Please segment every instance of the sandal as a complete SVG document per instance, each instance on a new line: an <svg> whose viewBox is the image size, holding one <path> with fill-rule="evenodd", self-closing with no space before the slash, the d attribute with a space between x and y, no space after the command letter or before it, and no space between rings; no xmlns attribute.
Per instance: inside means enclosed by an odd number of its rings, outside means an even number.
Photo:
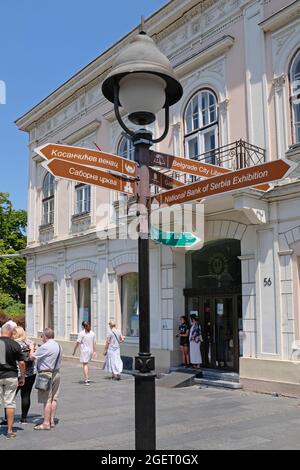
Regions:
<svg viewBox="0 0 300 470"><path fill-rule="evenodd" d="M34 426L34 428L32 429L37 430L49 430L51 429L50 425L49 427L44 426L46 425L41 424L39 425Z"/></svg>
<svg viewBox="0 0 300 470"><path fill-rule="evenodd" d="M6 439L9 439L16 438L17 434L15 432L11 432L6 434Z"/></svg>
<svg viewBox="0 0 300 470"><path fill-rule="evenodd" d="M55 423L53 422L51 422L50 427L53 428L55 427Z"/></svg>

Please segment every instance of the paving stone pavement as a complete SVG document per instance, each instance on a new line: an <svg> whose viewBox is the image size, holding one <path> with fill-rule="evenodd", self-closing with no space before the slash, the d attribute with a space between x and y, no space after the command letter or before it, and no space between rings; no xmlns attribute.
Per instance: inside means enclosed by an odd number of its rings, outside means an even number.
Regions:
<svg viewBox="0 0 300 470"><path fill-rule="evenodd" d="M162 450L243 449L300 449L299 431L300 425L300 400L245 392L240 390L228 390L200 387L196 385L191 387L172 389L157 387L156 391L157 411L157 448ZM33 390L30 414L31 423L23 425L17 423L20 410L19 397L16 418L17 439L7 441L5 437L6 427L0 427L0 450L25 449L38 450L71 449L90 449L115 450L134 449L134 382L131 376L123 374L121 382L110 381L106 373L96 368L91 368L91 386L83 386L80 365L67 363L62 367L62 386L57 417L59 422L53 431L33 431L34 422L40 422L42 406L37 403L35 390Z"/></svg>

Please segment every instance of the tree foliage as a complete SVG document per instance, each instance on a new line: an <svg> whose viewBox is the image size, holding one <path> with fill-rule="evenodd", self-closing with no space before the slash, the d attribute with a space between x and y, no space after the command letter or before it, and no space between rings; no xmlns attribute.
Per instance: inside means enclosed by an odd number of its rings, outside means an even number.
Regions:
<svg viewBox="0 0 300 470"><path fill-rule="evenodd" d="M9 198L9 193L0 192L0 255L5 254L14 254L19 252L26 247L26 235L27 213L23 210L15 210L12 203ZM0 258L0 299L3 304L2 308L7 308L3 305L9 301L10 305L17 301L24 303L25 293L25 280L26 260L22 256L21 258L12 258L4 259ZM10 303L9 296L12 300Z"/></svg>

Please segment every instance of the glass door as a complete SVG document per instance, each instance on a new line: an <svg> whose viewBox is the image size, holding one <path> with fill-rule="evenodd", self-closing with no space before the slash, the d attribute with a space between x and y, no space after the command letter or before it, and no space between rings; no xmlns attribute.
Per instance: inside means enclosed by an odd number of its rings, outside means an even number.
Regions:
<svg viewBox="0 0 300 470"><path fill-rule="evenodd" d="M201 348L202 360L203 367L215 367L215 356L214 331L214 316L213 299L209 297L203 297L199 299L201 304L200 311L199 320L201 328L203 341L201 344Z"/></svg>
<svg viewBox="0 0 300 470"><path fill-rule="evenodd" d="M188 316L194 314L198 316L201 328L203 341L201 344L202 367L207 368L216 368L226 370L238 371L239 365L239 355L241 355L241 349L239 344L242 326L241 315L242 310L241 301L241 296L193 296L187 298L187 302Z"/></svg>
<svg viewBox="0 0 300 470"><path fill-rule="evenodd" d="M217 368L235 370L235 353L237 347L235 329L237 328L234 321L235 306L233 297L217 297L214 302L215 316L215 335L216 359Z"/></svg>

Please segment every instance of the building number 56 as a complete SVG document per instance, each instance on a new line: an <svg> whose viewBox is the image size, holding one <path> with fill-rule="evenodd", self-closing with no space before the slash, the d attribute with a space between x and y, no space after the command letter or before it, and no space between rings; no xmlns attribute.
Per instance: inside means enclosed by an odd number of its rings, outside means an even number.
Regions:
<svg viewBox="0 0 300 470"><path fill-rule="evenodd" d="M272 285L272 281L271 278L264 278L264 287L265 287L269 286L268 287Z"/></svg>

